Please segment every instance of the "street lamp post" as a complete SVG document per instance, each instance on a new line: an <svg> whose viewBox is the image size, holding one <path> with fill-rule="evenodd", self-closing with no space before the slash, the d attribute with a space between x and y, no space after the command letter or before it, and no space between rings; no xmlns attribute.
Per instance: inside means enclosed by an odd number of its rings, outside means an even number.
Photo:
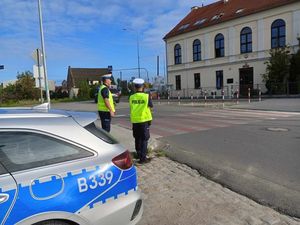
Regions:
<svg viewBox="0 0 300 225"><path fill-rule="evenodd" d="M125 28L123 29L124 31L131 30L135 32L136 32L137 46L137 54L138 68L138 76L140 79L140 68L141 70L140 65L140 56L139 41L139 35L138 31L137 31L130 29Z"/></svg>
<svg viewBox="0 0 300 225"><path fill-rule="evenodd" d="M44 73L45 84L45 88L47 101L49 105L49 110L50 108L50 95L48 85L48 78L47 74L46 59L45 48L44 41L43 26L42 17L41 0L38 0L38 4L39 18L40 30L42 53L42 57Z"/></svg>

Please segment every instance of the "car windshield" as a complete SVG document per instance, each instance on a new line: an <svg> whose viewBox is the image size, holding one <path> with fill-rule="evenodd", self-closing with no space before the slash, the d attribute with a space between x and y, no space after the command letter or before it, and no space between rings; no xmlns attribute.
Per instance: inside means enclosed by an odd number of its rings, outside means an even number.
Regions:
<svg viewBox="0 0 300 225"><path fill-rule="evenodd" d="M97 137L106 142L110 144L118 144L118 141L114 138L108 133L106 132L102 129L97 124L93 122L86 126L84 128Z"/></svg>

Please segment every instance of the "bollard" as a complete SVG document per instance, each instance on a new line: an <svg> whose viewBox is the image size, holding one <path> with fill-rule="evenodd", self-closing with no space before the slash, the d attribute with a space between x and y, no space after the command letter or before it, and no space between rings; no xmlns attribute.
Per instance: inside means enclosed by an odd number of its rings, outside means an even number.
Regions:
<svg viewBox="0 0 300 225"><path fill-rule="evenodd" d="M250 90L252 89L248 88L248 103L252 102L251 101L250 98L251 98L250 94Z"/></svg>
<svg viewBox="0 0 300 225"><path fill-rule="evenodd" d="M259 88L259 101L263 100L261 98L261 88Z"/></svg>
<svg viewBox="0 0 300 225"><path fill-rule="evenodd" d="M224 94L224 90L222 88L221 94L222 92L222 102L224 103L225 98Z"/></svg>
<svg viewBox="0 0 300 225"><path fill-rule="evenodd" d="M178 103L180 106L180 95L178 91Z"/></svg>
<svg viewBox="0 0 300 225"><path fill-rule="evenodd" d="M160 101L160 96L158 92L157 94L158 104L162 103Z"/></svg>
<svg viewBox="0 0 300 225"><path fill-rule="evenodd" d="M237 99L236 100L236 104L239 104L239 89L236 90L236 95Z"/></svg>
<svg viewBox="0 0 300 225"><path fill-rule="evenodd" d="M207 91L205 89L204 95L205 101L205 105L207 102Z"/></svg>

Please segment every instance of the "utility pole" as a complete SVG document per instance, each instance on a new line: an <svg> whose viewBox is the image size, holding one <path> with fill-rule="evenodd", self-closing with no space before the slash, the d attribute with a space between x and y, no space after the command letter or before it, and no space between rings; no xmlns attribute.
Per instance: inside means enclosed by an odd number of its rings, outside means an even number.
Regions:
<svg viewBox="0 0 300 225"><path fill-rule="evenodd" d="M159 56L157 56L157 76L159 76Z"/></svg>

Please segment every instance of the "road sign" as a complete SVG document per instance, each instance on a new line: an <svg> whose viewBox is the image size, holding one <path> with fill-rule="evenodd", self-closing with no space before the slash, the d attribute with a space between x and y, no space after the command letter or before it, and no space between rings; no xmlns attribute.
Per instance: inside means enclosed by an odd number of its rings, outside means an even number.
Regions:
<svg viewBox="0 0 300 225"><path fill-rule="evenodd" d="M4 69L4 65L0 65L0 69Z"/></svg>
<svg viewBox="0 0 300 225"><path fill-rule="evenodd" d="M33 51L31 55L33 59L34 60L36 65L39 66L41 65L42 59L42 51L39 49L37 49Z"/></svg>

